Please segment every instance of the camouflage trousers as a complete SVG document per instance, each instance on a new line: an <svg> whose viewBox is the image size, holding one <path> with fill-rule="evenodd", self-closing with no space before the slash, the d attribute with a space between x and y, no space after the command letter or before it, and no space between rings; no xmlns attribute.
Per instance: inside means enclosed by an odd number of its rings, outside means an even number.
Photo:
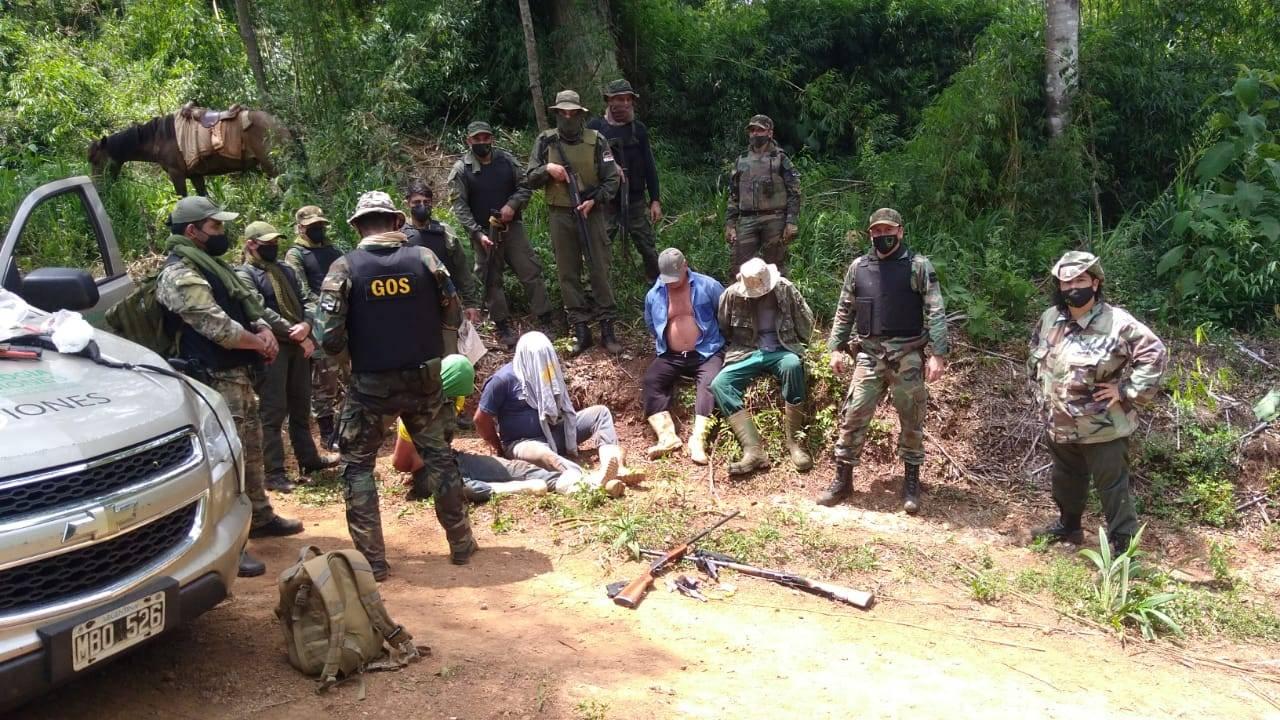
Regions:
<svg viewBox="0 0 1280 720"><path fill-rule="evenodd" d="M338 404L342 386L350 382L346 355L334 357L327 355L318 349L310 359L312 388L311 399L312 413L316 419L333 418L338 414Z"/></svg>
<svg viewBox="0 0 1280 720"><path fill-rule="evenodd" d="M611 240L616 242L624 224L627 238L639 253L648 282L652 284L659 274L656 238L649 214L649 205L642 195L625 202L627 209L625 219L619 211L618 198L607 204L606 217Z"/></svg>
<svg viewBox="0 0 1280 720"><path fill-rule="evenodd" d="M222 396L227 405L235 424L235 428L241 442L245 491L252 504L252 527L260 527L270 522L276 517L266 493L263 454L263 433L257 398L255 394L253 379L249 367L210 372L211 380L209 385Z"/></svg>
<svg viewBox="0 0 1280 720"><path fill-rule="evenodd" d="M466 550L473 541L462 492L462 482L446 437L446 430L454 415L442 394L438 359L417 370L353 374L340 421L340 446L342 454L344 490L348 528L356 549L363 553L375 570L387 568L385 544L381 524L378 493L373 471L377 454L392 422L399 415L425 465L414 477L414 494L419 497L433 496L437 519L445 530L451 550Z"/></svg>
<svg viewBox="0 0 1280 720"><path fill-rule="evenodd" d="M737 238L732 247L731 254L730 278L736 277L741 264L754 257L760 257L767 263L775 264L781 274L786 275L787 248L783 238L785 223L785 213L780 210L776 214L746 215L739 216L736 226Z"/></svg>
<svg viewBox="0 0 1280 720"><path fill-rule="evenodd" d="M856 356L854 377L840 411L839 430L834 452L836 460L857 466L866 438L867 430L881 399L889 392L900 421L897 454L905 464L920 465L924 463L924 423L929 393L924 378L924 353L916 349L895 360L889 360L861 352Z"/></svg>

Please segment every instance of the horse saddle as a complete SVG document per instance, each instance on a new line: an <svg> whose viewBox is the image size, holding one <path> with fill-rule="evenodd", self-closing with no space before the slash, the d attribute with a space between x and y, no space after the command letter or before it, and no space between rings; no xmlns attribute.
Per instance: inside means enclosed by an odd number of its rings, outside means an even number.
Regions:
<svg viewBox="0 0 1280 720"><path fill-rule="evenodd" d="M235 104L226 110L217 110L195 106L193 102L188 102L180 110L183 117L196 120L206 129L213 128L219 121L235 119L244 109L241 105Z"/></svg>

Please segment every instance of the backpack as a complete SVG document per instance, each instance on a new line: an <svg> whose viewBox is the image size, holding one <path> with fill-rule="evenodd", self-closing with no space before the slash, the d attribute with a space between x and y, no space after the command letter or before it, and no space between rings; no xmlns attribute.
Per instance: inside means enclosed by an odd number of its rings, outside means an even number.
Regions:
<svg viewBox="0 0 1280 720"><path fill-rule="evenodd" d="M383 604L370 566L364 556L354 549L323 553L313 545L302 548L297 564L283 571L278 580L279 604L274 613L282 624L290 664L305 674L320 677L319 693L353 674L375 670L400 669L430 651L424 647L415 647L408 631L391 620Z"/></svg>
<svg viewBox="0 0 1280 720"><path fill-rule="evenodd" d="M176 336L165 330L165 308L157 301L156 288L160 272L156 271L146 276L131 293L106 311L105 320L114 333L143 346L165 358L176 355Z"/></svg>

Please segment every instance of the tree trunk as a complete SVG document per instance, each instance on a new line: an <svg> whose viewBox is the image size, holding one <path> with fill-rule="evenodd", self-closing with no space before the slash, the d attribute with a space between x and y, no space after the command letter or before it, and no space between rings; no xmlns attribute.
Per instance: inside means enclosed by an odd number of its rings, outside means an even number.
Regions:
<svg viewBox="0 0 1280 720"><path fill-rule="evenodd" d="M529 86L532 97L536 123L541 132L549 128L541 79L540 63L538 57L538 50L528 0L518 0L525 42L525 48L528 68Z"/></svg>
<svg viewBox="0 0 1280 720"><path fill-rule="evenodd" d="M602 89L607 82L621 77L617 60L618 48L612 32L608 0L553 0L551 7L553 30L551 37L556 65L554 79L558 83L556 89L573 89L579 93L584 105L598 108L602 106Z"/></svg>
<svg viewBox="0 0 1280 720"><path fill-rule="evenodd" d="M235 4L238 27L257 88L260 102L265 103L269 102L269 97L263 60L257 40L256 31L253 24L249 0L235 0Z"/></svg>
<svg viewBox="0 0 1280 720"><path fill-rule="evenodd" d="M1080 0L1045 0L1046 21L1045 32L1045 50L1046 73L1045 79L1046 109L1050 135L1055 138L1061 136L1070 123L1071 97L1078 82L1079 56Z"/></svg>

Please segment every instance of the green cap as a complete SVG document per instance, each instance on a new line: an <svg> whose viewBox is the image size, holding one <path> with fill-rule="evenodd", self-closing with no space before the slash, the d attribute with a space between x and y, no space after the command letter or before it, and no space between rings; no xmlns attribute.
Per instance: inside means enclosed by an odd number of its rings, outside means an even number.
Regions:
<svg viewBox="0 0 1280 720"><path fill-rule="evenodd" d="M1067 251L1053 267L1052 274L1062 281L1071 281L1083 273L1088 273L1099 280L1104 280L1104 275L1100 260L1096 255L1083 251Z"/></svg>
<svg viewBox="0 0 1280 720"><path fill-rule="evenodd" d="M748 129L755 127L759 127L766 130L774 130L774 123L769 116L762 114L756 114L751 117L747 125Z"/></svg>
<svg viewBox="0 0 1280 720"><path fill-rule="evenodd" d="M483 133L494 134L492 128L489 123L482 121L473 121L466 127L466 137L470 138L477 134Z"/></svg>
<svg viewBox="0 0 1280 720"><path fill-rule="evenodd" d="M633 89L631 84L626 79L619 79L611 82L606 85L603 91L603 96L607 99L610 97L620 95L630 95L636 99L640 97Z"/></svg>
<svg viewBox="0 0 1280 720"><path fill-rule="evenodd" d="M555 110L567 110L588 111L585 107L580 104L580 96L576 91L570 90L563 90L558 92L555 99L557 101L548 109Z"/></svg>
<svg viewBox="0 0 1280 720"><path fill-rule="evenodd" d="M904 224L901 215L895 210L891 208L881 208L872 213L869 220L869 227L881 224L886 224L900 227Z"/></svg>
<svg viewBox="0 0 1280 720"><path fill-rule="evenodd" d="M244 231L244 236L246 240L253 240L259 242L276 242L281 235L271 224L263 221L255 221L247 226Z"/></svg>
<svg viewBox="0 0 1280 720"><path fill-rule="evenodd" d="M475 389L474 383L475 379L474 367L467 357L459 354L450 354L443 359L441 365L441 375L442 387L445 397L449 398L464 397L471 395Z"/></svg>
<svg viewBox="0 0 1280 720"><path fill-rule="evenodd" d="M295 214L295 220L296 224L304 227L317 223L323 223L328 224L329 220L325 218L320 207L312 205L308 205L298 209Z"/></svg>
<svg viewBox="0 0 1280 720"><path fill-rule="evenodd" d="M206 197L202 196L187 196L177 202L170 216L171 224L198 222L210 218L223 222L228 222L238 217L238 213L226 211Z"/></svg>

